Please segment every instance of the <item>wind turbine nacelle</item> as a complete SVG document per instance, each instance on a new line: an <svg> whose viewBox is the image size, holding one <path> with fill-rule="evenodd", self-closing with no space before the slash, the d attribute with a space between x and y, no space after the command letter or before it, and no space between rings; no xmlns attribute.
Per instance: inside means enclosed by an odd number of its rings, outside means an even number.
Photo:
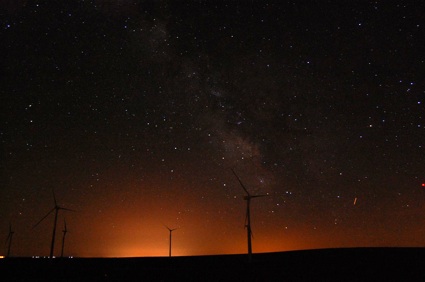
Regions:
<svg viewBox="0 0 425 282"><path fill-rule="evenodd" d="M243 200L244 198L244 200L248 200L252 197L248 196L244 196Z"/></svg>

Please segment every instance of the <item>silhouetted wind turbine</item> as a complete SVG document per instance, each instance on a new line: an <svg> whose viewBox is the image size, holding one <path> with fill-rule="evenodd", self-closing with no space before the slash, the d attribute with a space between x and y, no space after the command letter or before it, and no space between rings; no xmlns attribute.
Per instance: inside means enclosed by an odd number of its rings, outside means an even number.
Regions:
<svg viewBox="0 0 425 282"><path fill-rule="evenodd" d="M173 231L179 228L170 229L168 226L164 226L169 230L169 257L171 257L171 253L172 239L172 231Z"/></svg>
<svg viewBox="0 0 425 282"><path fill-rule="evenodd" d="M7 253L6 257L9 257L10 256L10 252L12 243L12 239L13 237L14 231L12 231L12 227L10 222L9 225L9 231L5 244L9 245L8 246Z"/></svg>
<svg viewBox="0 0 425 282"><path fill-rule="evenodd" d="M62 243L61 253L61 257L63 257L64 248L65 242L66 233L68 232L65 218L64 220L64 230L61 232L63 232Z"/></svg>
<svg viewBox="0 0 425 282"><path fill-rule="evenodd" d="M37 226L48 216L53 212L55 212L55 216L53 228L52 238L50 252L50 258L53 258L54 248L55 240L55 236L57 223L57 219L59 210L72 211L76 211L74 210L73 210L65 208L58 206L54 192L53 193L54 203L55 205L52 210L51 210L38 222L34 225L32 229L33 229Z"/></svg>
<svg viewBox="0 0 425 282"><path fill-rule="evenodd" d="M252 259L252 245L251 240L253 236L251 228L250 207L250 202L252 198L255 198L267 196L268 195L251 195L247 190L240 179L237 175L233 169L232 170L232 171L235 176L240 184L247 195L243 197L245 198L243 199L247 201L246 214L245 223L245 227L247 230L247 235L248 253L248 257L250 262Z"/></svg>

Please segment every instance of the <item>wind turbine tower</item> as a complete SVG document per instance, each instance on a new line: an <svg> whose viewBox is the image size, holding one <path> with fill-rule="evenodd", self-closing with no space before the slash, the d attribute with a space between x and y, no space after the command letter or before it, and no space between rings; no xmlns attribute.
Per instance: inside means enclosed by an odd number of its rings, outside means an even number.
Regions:
<svg viewBox="0 0 425 282"><path fill-rule="evenodd" d="M57 204L56 198L54 193L53 191L54 204L55 206L41 219L34 225L32 229L33 229L39 225L43 220L53 212L55 213L52 236L50 252L50 258L53 258L54 251L55 239L56 230L58 214L59 210L70 211L76 211L74 210L73 210L61 207Z"/></svg>
<svg viewBox="0 0 425 282"><path fill-rule="evenodd" d="M232 171L235 176L246 194L246 196L244 196L244 200L247 202L246 211L245 223L245 227L247 230L247 240L248 258L251 263L252 260L252 242L251 242L253 235L252 236L251 224L250 203L252 198L264 197L268 195L251 195L243 184L242 182L233 169L232 170Z"/></svg>
<svg viewBox="0 0 425 282"><path fill-rule="evenodd" d="M171 257L172 243L172 232L177 229L179 228L170 229L168 226L164 226L169 230L169 257Z"/></svg>
<svg viewBox="0 0 425 282"><path fill-rule="evenodd" d="M6 257L9 257L10 256L10 252L12 243L12 239L13 237L14 231L12 231L12 227L10 222L9 225L9 231L6 241L7 246L8 244L7 253Z"/></svg>
<svg viewBox="0 0 425 282"><path fill-rule="evenodd" d="M61 232L63 232L62 243L61 254L61 258L63 257L64 249L65 241L66 233L68 232L67 229L66 221L64 218L64 230Z"/></svg>

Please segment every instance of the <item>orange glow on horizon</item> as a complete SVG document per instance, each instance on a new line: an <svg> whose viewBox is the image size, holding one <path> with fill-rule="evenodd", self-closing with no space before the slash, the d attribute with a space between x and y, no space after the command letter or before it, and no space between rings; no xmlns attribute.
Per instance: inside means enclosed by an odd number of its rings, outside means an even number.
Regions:
<svg viewBox="0 0 425 282"><path fill-rule="evenodd" d="M172 256L185 256L235 254L247 253L246 231L244 227L245 211L245 203L236 188L237 198L223 196L223 191L215 189L198 190L194 189L190 194L182 194L185 188L196 184L186 182L179 178L171 180L153 176L141 183L131 180L127 182L115 180L120 178L111 172L111 178L104 181L117 187L117 191L127 191L123 193L104 193L92 203L84 198L78 204L85 209L74 213L59 213L58 226L56 236L55 255L59 256L61 247L62 223L66 216L68 232L64 252L65 256L82 257L167 257L169 249L169 232L163 225L178 229L172 233ZM396 238L385 230L395 229L404 222L391 221L393 225L381 230L377 226L364 224L360 219L363 212L360 208L364 201L357 201L357 208L353 212L350 224L343 220L336 226L333 221L304 222L306 218L291 217L281 219L270 213L265 212L257 201L252 203L252 226L254 235L252 247L254 253L287 251L310 249L340 247L385 246L398 246L405 242L419 242L415 236L422 227L417 225L398 233ZM17 230L18 236L14 237L11 256L47 256L49 252L53 219L51 215L35 229ZM27 222L17 221L16 226L31 226L49 210L50 206L26 217ZM168 187L167 193L159 194L157 190L163 190ZM76 208L66 204L65 208ZM59 198L60 204L65 197Z"/></svg>

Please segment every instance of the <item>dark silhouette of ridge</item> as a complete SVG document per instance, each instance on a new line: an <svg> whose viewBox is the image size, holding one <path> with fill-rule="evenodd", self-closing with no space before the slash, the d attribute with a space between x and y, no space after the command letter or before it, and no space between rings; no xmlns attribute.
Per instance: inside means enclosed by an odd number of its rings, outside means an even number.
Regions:
<svg viewBox="0 0 425 282"><path fill-rule="evenodd" d="M425 248L347 248L343 249L325 249L253 254L251 263L246 261L246 254L201 256L136 258L81 258L56 260L24 258L13 258L0 260L0 272L3 277L13 277L13 281L184 281L425 281Z"/></svg>

